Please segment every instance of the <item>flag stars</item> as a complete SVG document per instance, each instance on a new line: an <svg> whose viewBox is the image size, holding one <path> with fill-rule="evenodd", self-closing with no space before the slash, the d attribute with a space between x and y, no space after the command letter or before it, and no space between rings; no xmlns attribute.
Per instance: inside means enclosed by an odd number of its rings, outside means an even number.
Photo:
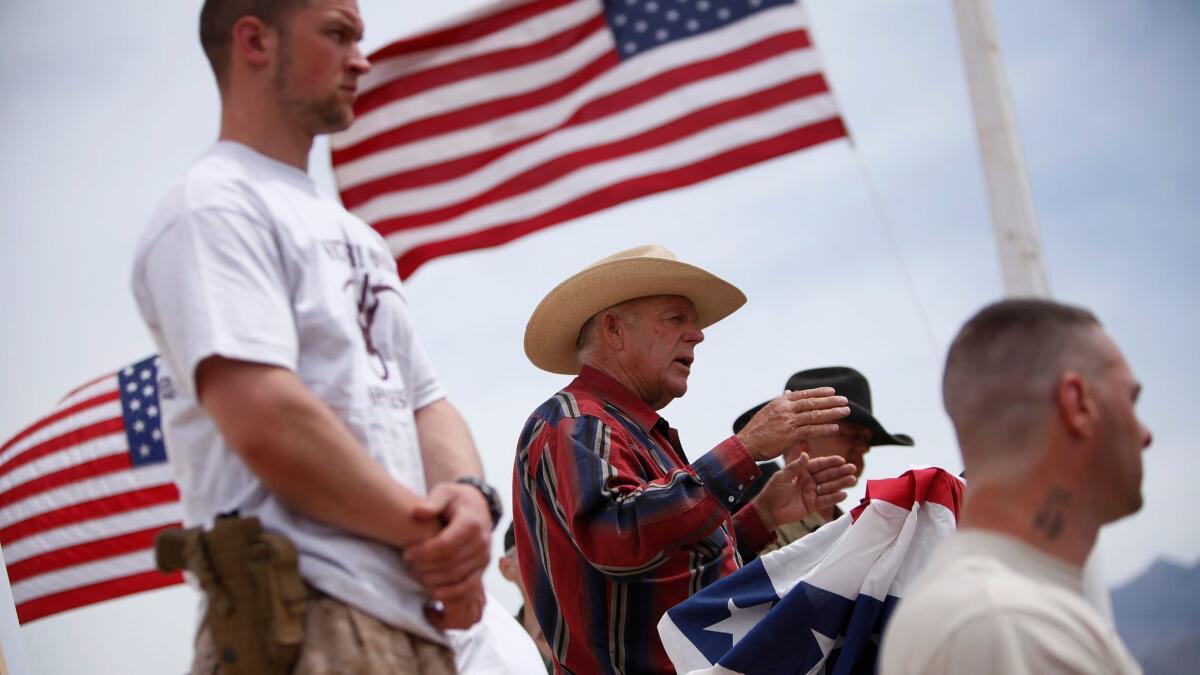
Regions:
<svg viewBox="0 0 1200 675"><path fill-rule="evenodd" d="M772 605L771 601L746 607L739 607L731 597L727 603L727 608L730 613L728 617L709 626L705 630L729 634L732 638L732 644L735 645L743 639L760 620L764 619Z"/></svg>
<svg viewBox="0 0 1200 675"><path fill-rule="evenodd" d="M118 373L122 415L129 457L135 466L165 460L164 434L159 424L157 358L153 357L131 365Z"/></svg>
<svg viewBox="0 0 1200 675"><path fill-rule="evenodd" d="M628 0L605 0L602 4L605 18L613 38L613 49L623 59L637 58L649 51L688 38L722 28L767 8L785 4L783 0Z"/></svg>

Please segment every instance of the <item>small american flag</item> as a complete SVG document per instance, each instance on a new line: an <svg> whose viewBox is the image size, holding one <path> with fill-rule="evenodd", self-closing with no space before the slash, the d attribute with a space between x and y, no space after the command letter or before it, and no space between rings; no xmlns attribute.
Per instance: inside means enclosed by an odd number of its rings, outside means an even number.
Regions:
<svg viewBox="0 0 1200 675"><path fill-rule="evenodd" d="M167 464L158 399L157 357L151 357L75 389L50 413L0 446L0 541L20 622L24 623L84 605L181 582L181 574L161 575L154 567L153 542L159 530L178 525L182 519L179 496Z"/></svg>
<svg viewBox="0 0 1200 675"><path fill-rule="evenodd" d="M824 78L803 9L793 0L512 0L488 7L443 28L390 44L371 56L373 69L362 81L354 125L332 139L334 173L345 205L388 239L403 277L436 256L506 243L517 237L642 196L690 185L727 172L847 135Z"/></svg>

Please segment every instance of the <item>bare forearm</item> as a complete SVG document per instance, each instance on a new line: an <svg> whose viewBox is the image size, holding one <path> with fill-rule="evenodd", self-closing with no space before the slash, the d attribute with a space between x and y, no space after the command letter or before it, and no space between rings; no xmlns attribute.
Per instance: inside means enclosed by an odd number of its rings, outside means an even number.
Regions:
<svg viewBox="0 0 1200 675"><path fill-rule="evenodd" d="M439 483L450 481L463 476L483 477L483 467L465 421L455 407L444 398L416 411L415 416L420 446L425 469L426 483L430 488Z"/></svg>
<svg viewBox="0 0 1200 675"><path fill-rule="evenodd" d="M377 540L404 547L432 536L438 530L435 523L415 521L411 513L419 497L386 474L327 407L317 405L300 407L281 413L278 426L280 442L269 442L256 452L242 453L250 464L252 455L256 460L251 466L269 488L291 507L311 517Z"/></svg>
<svg viewBox="0 0 1200 675"><path fill-rule="evenodd" d="M412 518L419 497L393 479L373 461L351 433L325 404L308 391L294 374L284 369L227 362L216 366L203 383L202 402L231 446L268 488L289 507L309 517L376 540L403 547L428 538L436 532L437 524Z"/></svg>
<svg viewBox="0 0 1200 675"><path fill-rule="evenodd" d="M432 597L446 603L447 614L438 625L461 628L478 620L482 609L482 576L490 561L490 541L495 522L483 493L472 486L453 483L454 479L465 476L483 477L482 467L465 422L455 408L444 398L416 411L415 418L429 492L426 501L429 506L420 508L419 514L446 523L436 536L407 550L404 558L410 572L417 581L430 590Z"/></svg>

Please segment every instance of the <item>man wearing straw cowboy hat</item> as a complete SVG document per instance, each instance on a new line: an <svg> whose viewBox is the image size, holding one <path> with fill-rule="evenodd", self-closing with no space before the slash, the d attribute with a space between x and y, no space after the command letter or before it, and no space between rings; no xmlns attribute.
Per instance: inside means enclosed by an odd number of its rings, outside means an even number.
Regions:
<svg viewBox="0 0 1200 675"><path fill-rule="evenodd" d="M537 305L525 332L525 352L544 371L578 376L531 415L519 439L514 474L516 538L521 573L535 613L551 647L558 673L674 673L654 627L667 609L737 569L739 538L756 549L769 542L776 527L830 507L846 497L842 489L854 484L855 467L837 456L810 460L805 454L778 473L754 500L738 511L745 491L761 473L756 462L773 458L801 440L837 433L837 420L851 414L846 399L827 387L786 393L766 404L742 430L690 462L679 443L678 434L655 412L684 394L702 330L732 313L746 301L738 288L656 246L641 246L604 258L558 285Z"/></svg>
<svg viewBox="0 0 1200 675"><path fill-rule="evenodd" d="M839 431L833 435L803 440L783 452L784 463L794 462L802 453L807 453L810 458L839 456L857 467L857 476L861 476L865 467L864 456L875 446L889 445L912 446L914 441L909 435L889 433L873 415L871 392L867 378L855 369L843 366L831 366L804 370L793 374L784 387L784 391L796 391L824 387L832 387L847 399L851 413L839 423ZM800 521L780 526L777 530L775 539L756 554L761 555L780 548L809 534L824 524L841 516L841 510L831 504L827 509L814 513ZM744 412L733 423L734 434L740 432L768 402L764 402ZM758 482L765 482L776 470L777 465L771 461L763 466L765 475ZM754 557L744 547L743 556Z"/></svg>

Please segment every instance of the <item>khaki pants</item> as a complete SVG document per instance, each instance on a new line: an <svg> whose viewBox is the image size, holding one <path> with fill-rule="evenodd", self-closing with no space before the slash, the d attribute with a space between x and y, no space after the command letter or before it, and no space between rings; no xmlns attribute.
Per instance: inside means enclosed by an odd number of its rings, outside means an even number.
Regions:
<svg viewBox="0 0 1200 675"><path fill-rule="evenodd" d="M321 595L310 600L305 616L305 641L292 675L455 675L454 655L450 648L390 626L346 604L327 596ZM218 658L206 626L202 625L196 636L195 653L191 675L213 675L218 673Z"/></svg>

